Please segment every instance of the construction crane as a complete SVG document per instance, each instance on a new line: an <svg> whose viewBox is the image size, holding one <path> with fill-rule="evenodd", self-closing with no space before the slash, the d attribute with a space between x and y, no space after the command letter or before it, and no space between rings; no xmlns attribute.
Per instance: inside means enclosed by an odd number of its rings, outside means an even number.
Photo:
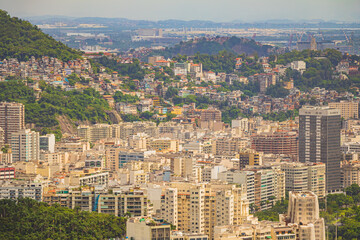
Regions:
<svg viewBox="0 0 360 240"><path fill-rule="evenodd" d="M293 37L293 33L291 33L290 36L289 40L288 45L289 50L291 50Z"/></svg>
<svg viewBox="0 0 360 240"><path fill-rule="evenodd" d="M304 32L299 32L301 33L296 33L298 43L299 42L303 41L302 40L302 39Z"/></svg>
<svg viewBox="0 0 360 240"><path fill-rule="evenodd" d="M353 54L353 42L352 38L353 34L353 32L349 38L344 30L342 30L346 39L347 44L349 48L349 53L352 54Z"/></svg>
<svg viewBox="0 0 360 240"><path fill-rule="evenodd" d="M319 27L319 34L324 42L324 39L325 41L323 33Z"/></svg>

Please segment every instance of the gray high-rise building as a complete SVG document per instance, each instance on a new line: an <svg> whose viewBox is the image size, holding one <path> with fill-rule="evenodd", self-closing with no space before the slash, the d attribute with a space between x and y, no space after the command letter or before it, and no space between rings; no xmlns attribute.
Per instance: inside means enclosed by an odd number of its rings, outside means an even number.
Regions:
<svg viewBox="0 0 360 240"><path fill-rule="evenodd" d="M341 188L341 177L340 164L341 158L340 147L340 143L341 115L339 110L326 107L319 107L305 106L299 110L299 162L310 162L317 163L321 162L326 164L326 188L328 192L336 191Z"/></svg>

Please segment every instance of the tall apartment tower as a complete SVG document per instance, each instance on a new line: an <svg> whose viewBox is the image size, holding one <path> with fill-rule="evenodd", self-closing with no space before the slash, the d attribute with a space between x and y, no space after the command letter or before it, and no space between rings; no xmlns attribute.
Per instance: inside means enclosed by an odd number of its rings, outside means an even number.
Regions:
<svg viewBox="0 0 360 240"><path fill-rule="evenodd" d="M24 105L20 103L10 102L0 102L0 126L4 131L4 139L6 144L9 144L11 141L11 134L14 133L18 132L20 130L25 129L25 112L24 114L25 109Z"/></svg>
<svg viewBox="0 0 360 240"><path fill-rule="evenodd" d="M29 129L24 129L22 130L21 130L16 133L12 134L11 139L11 145L13 156L13 162L24 161L28 162L29 161L34 161L39 160L40 156L40 148L39 133L37 132L32 131Z"/></svg>
<svg viewBox="0 0 360 240"><path fill-rule="evenodd" d="M319 217L319 206L318 199L317 195L310 191L306 191L302 192L289 192L289 202L287 215L285 217L281 217L287 222L288 226L292 226L297 228L297 232L300 237L299 239L318 240L325 240L325 224L324 219Z"/></svg>
<svg viewBox="0 0 360 240"><path fill-rule="evenodd" d="M341 123L340 112L338 109L334 109L327 107L319 107L305 106L299 110L299 162L310 162L317 163L321 162L326 164L326 188L328 192L335 191L341 188L341 178L340 163L341 159L340 144L340 135Z"/></svg>

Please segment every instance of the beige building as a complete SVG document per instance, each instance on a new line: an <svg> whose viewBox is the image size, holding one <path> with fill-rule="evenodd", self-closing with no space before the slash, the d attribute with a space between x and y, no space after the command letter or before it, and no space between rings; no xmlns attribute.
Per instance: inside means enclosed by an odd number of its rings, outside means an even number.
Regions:
<svg viewBox="0 0 360 240"><path fill-rule="evenodd" d="M160 206L162 207L161 212L162 213L161 217L166 221L171 223L176 226L178 226L178 192L176 188L168 188L166 189L165 190L164 195L162 198L162 203L164 203Z"/></svg>
<svg viewBox="0 0 360 240"><path fill-rule="evenodd" d="M147 148L147 141L148 137L147 135L142 133L138 133L138 134L131 136L128 139L128 146L135 149L140 150L146 150Z"/></svg>
<svg viewBox="0 0 360 240"><path fill-rule="evenodd" d="M167 139L156 139L147 142L147 149L150 150L154 150L158 152L179 152L179 140Z"/></svg>
<svg viewBox="0 0 360 240"><path fill-rule="evenodd" d="M71 152L82 153L88 150L90 150L90 146L89 142L57 142L55 146L55 151L58 152Z"/></svg>
<svg viewBox="0 0 360 240"><path fill-rule="evenodd" d="M315 193L319 198L325 197L326 191L326 180L325 182L326 176L326 169L324 163L306 163L295 162L291 163L281 163L281 169L285 174L285 189L288 191L297 191L295 192L311 191Z"/></svg>
<svg viewBox="0 0 360 240"><path fill-rule="evenodd" d="M30 198L38 201L42 201L43 187L42 183L37 183L28 181L18 180L4 180L0 181L0 199L10 199L15 200L19 198Z"/></svg>
<svg viewBox="0 0 360 240"><path fill-rule="evenodd" d="M249 142L249 140L248 139L238 138L221 138L215 140L215 143L213 148L215 156L216 155L232 155L234 156L240 152L242 148L243 149L246 148Z"/></svg>
<svg viewBox="0 0 360 240"><path fill-rule="evenodd" d="M289 192L289 202L288 211L286 216L280 217L289 224L287 225L297 229L298 237L299 240L325 240L325 226L324 219L319 217L319 208L318 197L314 193L309 191L303 192Z"/></svg>
<svg viewBox="0 0 360 240"><path fill-rule="evenodd" d="M194 177L196 172L194 171L196 164L195 159L191 157L176 157L171 159L170 166L171 172L177 176L180 176L186 178L190 178Z"/></svg>
<svg viewBox="0 0 360 240"><path fill-rule="evenodd" d="M4 131L4 139L5 143L10 144L11 142L11 134L18 132L20 130L25 129L25 109L24 105L20 103L8 102L0 102L0 126Z"/></svg>
<svg viewBox="0 0 360 240"><path fill-rule="evenodd" d="M239 167L241 171L243 169L247 166L261 165L261 157L259 153L252 149L247 149L239 152Z"/></svg>
<svg viewBox="0 0 360 240"><path fill-rule="evenodd" d="M221 122L222 120L221 111L216 109L206 109L201 112L201 121L214 121Z"/></svg>
<svg viewBox="0 0 360 240"><path fill-rule="evenodd" d="M116 171L121 168L126 164L133 161L139 161L143 162L144 160L144 152L131 150L122 148L107 148L105 152L105 156L106 168L110 169L112 171Z"/></svg>
<svg viewBox="0 0 360 240"><path fill-rule="evenodd" d="M96 125L88 126L79 126L77 129L77 135L81 138L86 141L95 142L102 139L115 138L120 138L120 126L118 125L98 124L94 124Z"/></svg>
<svg viewBox="0 0 360 240"><path fill-rule="evenodd" d="M215 227L215 234L214 239L217 240L261 240L272 239L281 240L285 239L289 240L293 240L297 239L296 236L296 231L291 227L285 226L285 224L281 223L265 221L262 221L251 224L234 225L220 226Z"/></svg>
<svg viewBox="0 0 360 240"><path fill-rule="evenodd" d="M155 222L155 220L150 218L144 218L138 217L140 218L132 218L128 219L126 226L126 234L127 238L134 240L170 240L171 228L170 224L161 223L159 222Z"/></svg>
<svg viewBox="0 0 360 240"><path fill-rule="evenodd" d="M345 119L345 120L352 119L358 119L359 117L359 104L358 102L346 101L341 101L339 102L331 102L327 105L331 108L339 109L341 113L341 117Z"/></svg>
<svg viewBox="0 0 360 240"><path fill-rule="evenodd" d="M245 189L236 187L235 185L221 184L199 184L179 182L172 182L169 189L164 190L161 201L161 216L171 223L177 226L177 230L187 233L205 234L209 236L209 239L212 239L214 234L214 227L219 225L234 224L241 224L247 221L249 214L249 205L246 196ZM173 214L170 209L177 209L177 212ZM173 200L177 198L177 202Z"/></svg>
<svg viewBox="0 0 360 240"><path fill-rule="evenodd" d="M22 161L36 161L40 159L40 152L39 133L37 132L32 131L29 129L23 129L11 134L11 142L12 154L13 162Z"/></svg>
<svg viewBox="0 0 360 240"><path fill-rule="evenodd" d="M343 184L344 189L345 188L351 186L352 184L356 184L360 185L360 162L356 161L352 162L349 162L342 165Z"/></svg>
<svg viewBox="0 0 360 240"><path fill-rule="evenodd" d="M84 211L95 211L101 213L111 214L117 216L123 217L129 212L133 217L142 216L150 216L152 213L152 208L147 196L142 191L130 189L129 191L121 191L119 192L113 189L111 194L107 192L102 192L96 193L90 188L82 188L73 190L69 189L57 189L45 192L43 196L43 201L51 205L54 204L58 204L63 207L73 208L78 207Z"/></svg>

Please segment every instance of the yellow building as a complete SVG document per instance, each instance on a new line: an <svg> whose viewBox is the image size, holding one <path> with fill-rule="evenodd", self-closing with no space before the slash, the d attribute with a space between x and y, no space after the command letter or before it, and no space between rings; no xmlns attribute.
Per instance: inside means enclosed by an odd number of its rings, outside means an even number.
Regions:
<svg viewBox="0 0 360 240"><path fill-rule="evenodd" d="M359 117L359 103L357 102L346 101L343 101L339 102L331 102L328 104L330 108L332 108L339 109L341 112L341 118L342 116L345 120L350 119L358 119Z"/></svg>
<svg viewBox="0 0 360 240"><path fill-rule="evenodd" d="M150 150L154 150L158 152L179 152L179 140L165 139L158 139L150 141L149 141L148 145L148 149Z"/></svg>
<svg viewBox="0 0 360 240"><path fill-rule="evenodd" d="M247 150L241 150L243 151L239 152L239 164L240 170L243 169L247 166L261 165L261 157L259 153L254 150L250 149L245 149Z"/></svg>
<svg viewBox="0 0 360 240"><path fill-rule="evenodd" d="M173 107L173 108L171 112L172 114L181 115L182 113L182 108L178 106L177 106Z"/></svg>

